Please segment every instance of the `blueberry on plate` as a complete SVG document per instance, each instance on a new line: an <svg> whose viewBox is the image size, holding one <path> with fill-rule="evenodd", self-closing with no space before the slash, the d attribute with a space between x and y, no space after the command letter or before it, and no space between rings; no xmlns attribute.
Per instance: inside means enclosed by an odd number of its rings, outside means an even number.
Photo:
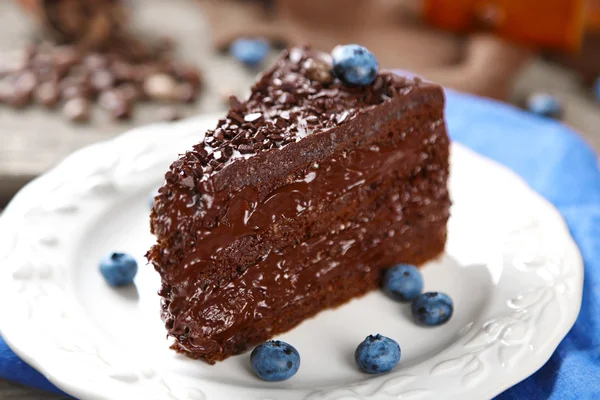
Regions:
<svg viewBox="0 0 600 400"><path fill-rule="evenodd" d="M136 275L138 269L138 265L134 258L129 255L124 253L114 252L102 258L99 264L99 268L102 275L108 284L114 287L125 286L133 283L133 280Z"/></svg>
<svg viewBox="0 0 600 400"><path fill-rule="evenodd" d="M412 303L411 309L414 320L419 324L429 326L437 326L445 323L453 316L453 303L450 297L444 293L436 292L427 292L418 296Z"/></svg>
<svg viewBox="0 0 600 400"><path fill-rule="evenodd" d="M371 84L376 78L379 66L375 57L368 49L356 44L349 44L336 46L331 53L333 62L333 70L335 75L345 84L351 86L365 86Z"/></svg>
<svg viewBox="0 0 600 400"><path fill-rule="evenodd" d="M401 354L401 350L399 344L394 340L379 334L374 335L369 335L357 348L355 352L355 361L361 371L371 374L377 374L390 371L400 360Z"/></svg>
<svg viewBox="0 0 600 400"><path fill-rule="evenodd" d="M298 352L294 347L287 343L276 340L271 340L256 347L252 352L250 358L252 369L258 377L266 381L281 381L289 379L296 374L300 366L300 357Z"/></svg>
<svg viewBox="0 0 600 400"><path fill-rule="evenodd" d="M547 93L534 93L527 98L526 105L527 109L531 112L537 115L549 118L559 118L562 111L561 103L553 96Z"/></svg>
<svg viewBox="0 0 600 400"><path fill-rule="evenodd" d="M423 288L423 281L420 272L415 266L406 264L401 264L388 268L385 272L382 281L382 289L388 296L395 300L404 302L411 301L421 293Z"/></svg>
<svg viewBox="0 0 600 400"><path fill-rule="evenodd" d="M249 67L254 67L260 64L264 60L268 53L270 48L269 44L265 39L257 38L252 39L250 38L239 38L232 42L230 49L230 55Z"/></svg>

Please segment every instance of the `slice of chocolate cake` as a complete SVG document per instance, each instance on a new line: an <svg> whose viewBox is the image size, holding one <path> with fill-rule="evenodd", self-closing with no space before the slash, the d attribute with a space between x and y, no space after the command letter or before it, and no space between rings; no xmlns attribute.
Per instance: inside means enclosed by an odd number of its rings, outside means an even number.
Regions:
<svg viewBox="0 0 600 400"><path fill-rule="evenodd" d="M443 115L444 99L442 87L381 72L370 86L348 87L332 75L330 55L305 48L294 48L284 54L256 83L245 103L232 98L230 110L213 131L208 131L203 141L172 164L153 207L150 224L158 242L147 255L162 277L162 315L175 349L212 363L243 351L275 335L288 330L322 310L339 305L378 287L383 269L399 262L420 265L440 255L444 250L450 202L447 189L449 146Z"/></svg>

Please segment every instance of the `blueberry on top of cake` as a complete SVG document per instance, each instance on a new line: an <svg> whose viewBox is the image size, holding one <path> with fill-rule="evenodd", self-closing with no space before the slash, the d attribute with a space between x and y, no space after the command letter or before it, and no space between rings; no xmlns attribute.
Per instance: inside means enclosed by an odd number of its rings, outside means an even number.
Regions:
<svg viewBox="0 0 600 400"><path fill-rule="evenodd" d="M384 268L400 263L420 265L440 255L444 250L450 202L447 189L449 146L444 120L444 92L439 86L380 71L368 85L352 85L337 78L329 54L306 47L296 47L284 52L275 64L259 78L245 102L232 96L228 113L204 139L172 164L153 206L150 225L157 241L147 256L161 276L162 317L177 350L212 363L245 350L291 328L324 309L335 307L378 287Z"/></svg>

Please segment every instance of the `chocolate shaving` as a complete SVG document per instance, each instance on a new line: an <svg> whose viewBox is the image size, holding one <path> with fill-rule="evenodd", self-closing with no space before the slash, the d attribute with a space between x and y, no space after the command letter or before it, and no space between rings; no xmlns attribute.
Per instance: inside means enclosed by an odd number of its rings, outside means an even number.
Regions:
<svg viewBox="0 0 600 400"><path fill-rule="evenodd" d="M244 117L244 121L247 122L254 122L259 120L262 119L263 115L260 113L251 113L253 114L248 114Z"/></svg>
<svg viewBox="0 0 600 400"><path fill-rule="evenodd" d="M305 69L307 77L312 80L325 84L331 83L334 77L331 70L331 66L321 61L316 60L312 59L308 59L303 65L304 70Z"/></svg>
<svg viewBox="0 0 600 400"><path fill-rule="evenodd" d="M180 181L181 184L190 188L192 188L195 186L193 177L189 176L187 176Z"/></svg>
<svg viewBox="0 0 600 400"><path fill-rule="evenodd" d="M254 151L254 149L252 145L246 144L242 144L238 146L238 151L243 154L253 153Z"/></svg>
<svg viewBox="0 0 600 400"><path fill-rule="evenodd" d="M232 112L239 113L243 111L244 109L243 105L235 95L230 95L229 98L229 102L230 108Z"/></svg>

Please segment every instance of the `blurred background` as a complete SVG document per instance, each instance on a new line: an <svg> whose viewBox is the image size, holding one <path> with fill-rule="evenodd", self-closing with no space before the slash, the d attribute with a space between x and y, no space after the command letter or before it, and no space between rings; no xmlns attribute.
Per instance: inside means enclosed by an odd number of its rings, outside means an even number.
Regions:
<svg viewBox="0 0 600 400"><path fill-rule="evenodd" d="M256 77L285 46L306 42L326 51L341 43L360 43L376 54L383 68L405 69L450 88L509 103L541 118L555 118L572 127L599 152L600 146L600 0L195 0L1 0L0 5L0 209L27 182L52 167L72 151L95 142L108 139L134 127L155 122L166 123L197 114L225 111L229 94L243 97ZM0 399L58 398L0 381Z"/></svg>

